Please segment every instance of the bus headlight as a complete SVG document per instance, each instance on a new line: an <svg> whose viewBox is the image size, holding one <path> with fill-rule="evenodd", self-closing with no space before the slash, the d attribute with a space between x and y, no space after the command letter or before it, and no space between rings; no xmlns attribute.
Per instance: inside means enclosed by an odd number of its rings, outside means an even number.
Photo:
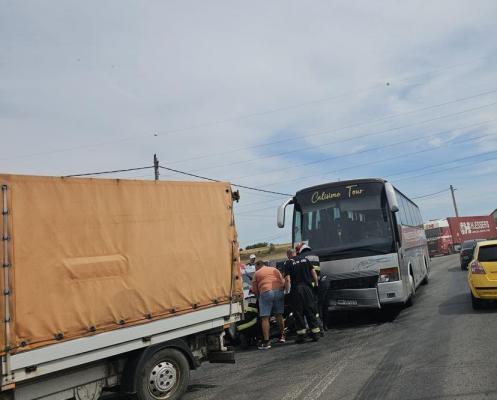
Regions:
<svg viewBox="0 0 497 400"><path fill-rule="evenodd" d="M399 268L397 267L389 267L391 268L386 268L380 269L378 281L378 283L385 283L389 282L398 281L399 279Z"/></svg>

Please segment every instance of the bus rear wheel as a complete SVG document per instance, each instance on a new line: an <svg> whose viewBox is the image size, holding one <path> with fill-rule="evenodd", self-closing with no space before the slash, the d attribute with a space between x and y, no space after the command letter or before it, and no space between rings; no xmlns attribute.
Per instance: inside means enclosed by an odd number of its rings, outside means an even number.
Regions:
<svg viewBox="0 0 497 400"><path fill-rule="evenodd" d="M415 287L414 279L411 272L409 275L410 294L406 304L407 307L411 307L414 303L416 290Z"/></svg>

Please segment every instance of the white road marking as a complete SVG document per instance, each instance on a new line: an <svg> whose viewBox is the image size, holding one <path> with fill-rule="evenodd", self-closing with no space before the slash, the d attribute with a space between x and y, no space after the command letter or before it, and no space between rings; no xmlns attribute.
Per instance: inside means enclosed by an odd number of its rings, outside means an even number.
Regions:
<svg viewBox="0 0 497 400"><path fill-rule="evenodd" d="M297 390L290 391L281 399L284 400L295 400L301 396L303 392L304 392L319 379L319 375L315 375L312 379L309 380L306 384L302 385L301 384Z"/></svg>
<svg viewBox="0 0 497 400"><path fill-rule="evenodd" d="M334 353L327 373L323 376L318 374L298 389L288 392L281 400L296 400L302 396L305 392L310 390L302 400L315 400L319 398L336 379L349 363L353 359L361 353L363 349L369 342L375 329L370 334L369 338L363 341L361 345L352 350L349 348L342 349Z"/></svg>
<svg viewBox="0 0 497 400"><path fill-rule="evenodd" d="M313 390L304 397L304 400L312 400L319 399L320 397L327 389L336 379L349 362L351 357L343 358L341 362L337 365L329 371L315 386Z"/></svg>

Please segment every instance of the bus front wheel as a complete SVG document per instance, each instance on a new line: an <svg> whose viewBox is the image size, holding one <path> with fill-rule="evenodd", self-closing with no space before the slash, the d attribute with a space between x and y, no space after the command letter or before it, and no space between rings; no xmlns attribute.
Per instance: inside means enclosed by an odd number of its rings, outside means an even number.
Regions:
<svg viewBox="0 0 497 400"><path fill-rule="evenodd" d="M410 272L409 277L410 294L409 297L406 303L407 308L408 307L411 307L414 303L416 290L414 280L412 275Z"/></svg>

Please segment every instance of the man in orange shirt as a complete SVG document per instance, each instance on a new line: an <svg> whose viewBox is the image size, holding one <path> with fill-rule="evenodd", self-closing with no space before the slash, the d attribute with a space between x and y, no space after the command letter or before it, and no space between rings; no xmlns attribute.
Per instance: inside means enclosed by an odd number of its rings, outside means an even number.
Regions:
<svg viewBox="0 0 497 400"><path fill-rule="evenodd" d="M285 343L283 312L284 312L284 290L285 280L279 271L273 267L265 266L261 260L256 263L256 270L253 281L253 292L258 296L259 304L259 314L261 321L263 336L263 340L258 349L265 350L271 348L269 336L269 319L272 313L276 316L280 331L280 336L279 343Z"/></svg>

